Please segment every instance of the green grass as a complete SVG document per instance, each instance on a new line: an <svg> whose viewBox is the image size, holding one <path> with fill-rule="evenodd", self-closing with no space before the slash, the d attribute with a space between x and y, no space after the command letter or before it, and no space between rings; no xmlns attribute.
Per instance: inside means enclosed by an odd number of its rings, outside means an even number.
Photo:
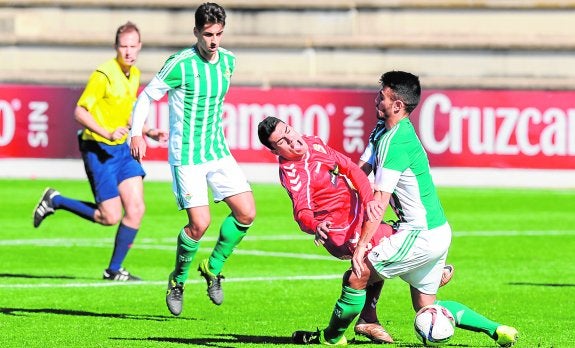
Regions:
<svg viewBox="0 0 575 348"><path fill-rule="evenodd" d="M253 185L258 211L257 221L224 268L225 302L215 307L206 296L205 285L193 267L186 289L183 314L179 317L171 316L165 306L165 282L174 262L175 237L186 221L185 213L177 211L169 183L146 182L147 212L136 242L124 265L146 281L138 284L106 283L99 278L110 257L115 227L105 227L84 221L63 210L48 218L39 229L32 228L31 212L45 186L53 186L68 196L92 200L88 184L83 181L0 180L0 347L173 347L192 346L227 347L281 347L289 345L291 332L300 329L312 330L326 325L340 290L340 276L350 263L331 259L323 249L314 247L312 238L299 231L291 216L291 203L279 185ZM496 321L517 327L521 335L518 347L572 347L574 339L571 326L575 320L575 265L573 261L575 242L575 191L456 188L441 188L439 192L454 234L448 261L457 267L452 283L439 291L440 298L460 301ZM412 327L413 316L407 284L398 279L386 282L379 305L381 322L394 337L398 347L419 346ZM207 256L214 244L220 221L228 213L225 205L212 206L213 225L206 233L195 262ZM458 330L447 346L474 347L494 346L492 340L483 334ZM329 276L324 279L295 279L300 276ZM365 339L357 338L356 344L367 344ZM350 340L354 335L350 328L346 334Z"/></svg>

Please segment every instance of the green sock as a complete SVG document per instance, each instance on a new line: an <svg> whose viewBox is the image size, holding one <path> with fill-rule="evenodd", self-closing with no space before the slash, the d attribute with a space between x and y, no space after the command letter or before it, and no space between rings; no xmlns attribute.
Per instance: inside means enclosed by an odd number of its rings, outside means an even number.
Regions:
<svg viewBox="0 0 575 348"><path fill-rule="evenodd" d="M194 240L186 234L184 229L182 229L178 237L177 244L177 251L175 268L173 274L173 278L177 283L184 284L188 277L189 270L192 262L197 251L199 247L199 241Z"/></svg>
<svg viewBox="0 0 575 348"><path fill-rule="evenodd" d="M454 301L442 301L438 300L434 302L448 309L453 314L457 327L467 330L486 333L488 335L494 339L496 328L502 324L500 324L485 317L462 304Z"/></svg>
<svg viewBox="0 0 575 348"><path fill-rule="evenodd" d="M234 249L241 241L246 234L246 232L251 225L245 225L241 224L230 214L224 221L220 229L220 235L212 253L209 258L208 268L210 272L217 276L221 271L225 262L232 253Z"/></svg>
<svg viewBox="0 0 575 348"><path fill-rule="evenodd" d="M323 336L328 343L336 343L344 334L349 325L357 316L361 312L365 302L366 296L366 290L357 290L347 286L343 286L341 296L337 301L331 317L330 322L327 328L323 330Z"/></svg>

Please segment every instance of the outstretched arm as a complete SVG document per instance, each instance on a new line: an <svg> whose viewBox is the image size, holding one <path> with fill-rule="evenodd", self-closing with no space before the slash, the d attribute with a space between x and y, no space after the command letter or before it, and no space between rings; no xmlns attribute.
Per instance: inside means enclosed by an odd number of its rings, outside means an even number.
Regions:
<svg viewBox="0 0 575 348"><path fill-rule="evenodd" d="M146 143L142 136L143 131L153 99L144 91L139 96L133 109L130 147L132 157L140 162L146 153Z"/></svg>
<svg viewBox="0 0 575 348"><path fill-rule="evenodd" d="M162 142L163 142L167 141L169 133L165 130L153 128L148 128L144 130L144 134L150 138L157 141Z"/></svg>
<svg viewBox="0 0 575 348"><path fill-rule="evenodd" d="M377 230L381 220L377 221L365 221L362 227L362 231L352 259L352 268L357 277L361 277L361 275L364 270L364 263L363 261L368 244ZM392 193L377 191L374 194L375 201L379 203L384 212L387 208Z"/></svg>

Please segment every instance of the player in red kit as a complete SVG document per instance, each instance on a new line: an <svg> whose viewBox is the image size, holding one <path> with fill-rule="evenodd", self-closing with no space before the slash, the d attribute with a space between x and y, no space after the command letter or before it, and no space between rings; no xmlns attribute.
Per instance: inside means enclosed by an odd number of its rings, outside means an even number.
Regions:
<svg viewBox="0 0 575 348"><path fill-rule="evenodd" d="M292 201L294 218L304 232L314 235L316 245L323 245L330 254L341 259L348 259L352 256L365 221L369 220L374 221L380 220L384 212L374 200L371 184L362 169L349 158L326 145L319 137L301 135L290 126L275 117L268 117L259 123L258 134L261 143L278 156L280 181ZM376 311L376 306L384 281L379 281L368 286L366 290L366 300L354 329L355 333L365 336L376 343L392 343L393 339L379 323ZM393 233L392 226L380 222L370 244L370 248L378 244L381 238L388 237ZM294 343L309 343L302 337L294 337ZM447 271L445 284L450 278L452 274Z"/></svg>
<svg viewBox="0 0 575 348"><path fill-rule="evenodd" d="M364 220L364 208L373 198L371 185L367 178L360 168L347 157L329 147L318 137L301 136L302 147L309 149L301 159L290 159L279 156L279 172L281 184L287 191L293 203L293 216L303 232L316 235L316 241L323 244L329 253L340 259L348 259L352 254ZM372 240L372 245L376 245L381 237L391 235L392 228L383 222ZM295 132L291 127L285 124L281 124L290 134Z"/></svg>
<svg viewBox="0 0 575 348"><path fill-rule="evenodd" d="M280 181L292 200L294 218L304 232L314 235L316 245L323 244L327 251L334 256L341 259L349 259L352 255L366 215L365 209L373 200L371 184L363 171L347 157L329 147L318 137L302 136L290 126L274 117L268 117L260 123L258 131L261 142L278 156ZM379 323L376 312L376 306L383 283L379 282L367 288L366 301L355 331L379 343L390 343L394 341ZM374 246L381 237L391 235L392 227L382 222L372 240Z"/></svg>

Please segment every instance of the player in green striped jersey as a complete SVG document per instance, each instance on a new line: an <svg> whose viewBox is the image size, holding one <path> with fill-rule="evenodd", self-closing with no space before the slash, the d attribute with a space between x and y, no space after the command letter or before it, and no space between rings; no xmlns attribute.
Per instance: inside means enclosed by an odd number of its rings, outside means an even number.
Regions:
<svg viewBox="0 0 575 348"><path fill-rule="evenodd" d="M372 233L362 233L353 260L354 274L360 277L363 270L379 279L400 277L410 285L413 309L417 311L423 307L435 303L442 305L453 313L458 327L468 330L485 333L501 346L512 346L519 335L514 327L502 325L485 317L462 304L455 301L437 300L437 292L451 240L451 229L447 221L432 178L427 154L417 135L409 116L419 103L421 94L419 78L411 73L400 71L391 71L382 75L380 81L381 87L375 100L377 119L384 121L386 131L377 141L374 168L374 197L386 205L390 204L399 219L398 232L370 251L364 265L363 258L366 243Z"/></svg>
<svg viewBox="0 0 575 348"><path fill-rule="evenodd" d="M344 333L349 325L361 311L366 297L366 285L381 280L399 277L409 284L413 308L416 312L423 307L436 303L446 308L454 315L456 326L468 330L485 333L501 346L511 346L517 341L518 333L515 328L500 324L485 317L462 304L455 301L436 300L451 240L451 229L448 223L431 176L428 158L411 122L409 116L419 103L421 94L419 78L413 74L401 71L392 71L381 75L381 87L375 100L377 118L384 121L385 130L376 142L374 166L374 198L382 203L385 210L390 203L399 220L397 231L388 238L384 238L365 255L370 241L379 225L369 220L365 222L352 259L352 271L345 274L340 298L336 303L328 327L315 332L301 331L295 337L304 342L324 342L334 345L344 344L346 340Z"/></svg>
<svg viewBox="0 0 575 348"><path fill-rule="evenodd" d="M252 190L241 169L232 156L225 139L222 127L222 118L225 95L228 91L232 74L235 68L236 57L229 51L219 46L224 32L226 16L225 9L214 3L204 3L196 9L194 33L198 41L191 47L183 49L169 57L161 69L141 93L134 107L131 148L132 155L140 161L145 155L146 145L141 135L152 101L158 101L168 92L170 129L169 146L169 158L173 179L173 189L179 209L187 211L188 223L178 235L175 267L169 278L166 300L168 308L172 314L179 315L182 310L184 284L188 277L189 269L199 247L200 241L211 221L207 191L210 186L215 202L224 201L232 212L222 223L219 238L210 257L200 262L198 270L208 283L208 295L214 304L219 305L224 301L221 286L221 271L225 262L242 239L253 222L256 212Z"/></svg>

